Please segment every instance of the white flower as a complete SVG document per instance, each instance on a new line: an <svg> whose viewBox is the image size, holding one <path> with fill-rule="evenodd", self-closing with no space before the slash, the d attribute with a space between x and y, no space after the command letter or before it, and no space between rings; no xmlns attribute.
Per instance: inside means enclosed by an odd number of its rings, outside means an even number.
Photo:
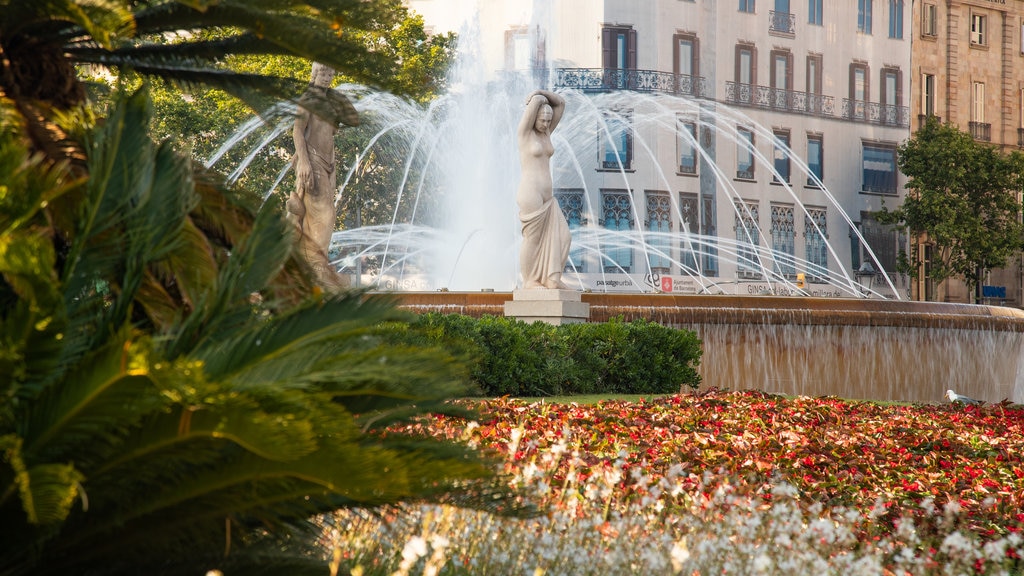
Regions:
<svg viewBox="0 0 1024 576"><path fill-rule="evenodd" d="M403 560L407 560L410 564L427 554L427 543L425 539L420 536L414 536L406 542L402 552Z"/></svg>
<svg viewBox="0 0 1024 576"><path fill-rule="evenodd" d="M687 545L686 538L684 538L676 542L671 551L671 556L673 568L677 572L682 570L683 566L690 557L690 554Z"/></svg>
<svg viewBox="0 0 1024 576"><path fill-rule="evenodd" d="M759 573L763 573L767 572L772 565L772 561L766 554L762 553L755 558L753 565L754 570Z"/></svg>

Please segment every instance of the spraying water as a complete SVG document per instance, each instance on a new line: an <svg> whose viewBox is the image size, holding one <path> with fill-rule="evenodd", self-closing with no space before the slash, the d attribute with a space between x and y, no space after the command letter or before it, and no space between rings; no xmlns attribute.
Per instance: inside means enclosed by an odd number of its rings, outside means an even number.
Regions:
<svg viewBox="0 0 1024 576"><path fill-rule="evenodd" d="M823 213L840 218L865 247L875 271L883 269L845 210L801 158L741 110L697 98L660 93L617 90L595 93L555 87L567 100L567 113L552 138L557 152L552 159L555 187L573 229L573 247L564 280L571 286L594 291L648 291L835 296L900 296L893 282L882 272L882 282L866 289L847 271L850 267L828 238ZM563 77L537 78L533 72L507 73L495 78L476 55L474 26L460 32L460 54L449 92L426 106L356 86L338 87L353 99L363 121L364 147L341 170L338 200L353 195L389 197L394 209L389 218L367 225L357 221L334 234L331 255L340 272L351 276L356 284L387 290L511 290L518 285L519 224L514 196L519 177L515 132L525 96L540 83L567 85ZM736 127L746 126L758 140L772 142L777 154L786 154L793 178L777 173L775 161L752 146L747 147L758 172L772 175L791 199L792 219L802 219L822 241L819 256L813 260L769 246L771 236L741 196L734 181L716 161L716 146L746 146L751 140ZM711 179L714 196L701 195L699 202L746 225L732 237L717 233L679 194L666 194L664 202L678 228L652 226L636 192L622 195L621 220L629 225L609 226L601 189L635 190L635 173L643 169L644 186L668 191L678 189L659 161L659 137L679 134L693 149L704 179ZM289 134L290 120L286 115L280 123L268 125L257 119L242 127L208 162L212 165L241 140L256 136L254 148L230 174L236 178L264 145ZM359 190L360 178L384 165L399 174L392 189ZM790 183L813 181L821 195L810 210ZM630 126L631 158L616 157L609 168L607 150L619 151L623 126ZM814 280L814 287L797 284L797 271ZM595 175L594 158L604 158L605 169ZM274 185L283 179L289 166L284 163ZM674 270L675 283L661 278Z"/></svg>

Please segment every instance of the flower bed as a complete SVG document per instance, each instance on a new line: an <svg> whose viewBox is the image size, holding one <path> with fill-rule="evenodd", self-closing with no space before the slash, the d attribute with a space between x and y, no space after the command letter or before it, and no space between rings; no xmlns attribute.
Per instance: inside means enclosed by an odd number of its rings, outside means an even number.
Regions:
<svg viewBox="0 0 1024 576"><path fill-rule="evenodd" d="M1020 573L1024 522L1024 410L1017 406L906 406L844 401L833 398L783 398L758 392L711 392L636 402L608 401L593 405L527 403L506 398L476 402L480 423L436 417L413 432L461 438L503 455L504 470L525 501L535 503L546 512L534 518L516 519L446 507L409 506L392 512L387 523L349 512L338 542L373 541L374 546L346 548L357 564L391 569L447 573L488 573L607 574L618 573L869 574Z"/></svg>

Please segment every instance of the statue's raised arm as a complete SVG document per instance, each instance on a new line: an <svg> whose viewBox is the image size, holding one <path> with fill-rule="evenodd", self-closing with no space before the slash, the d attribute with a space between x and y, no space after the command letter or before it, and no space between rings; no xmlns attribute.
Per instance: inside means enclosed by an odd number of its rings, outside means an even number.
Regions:
<svg viewBox="0 0 1024 576"><path fill-rule="evenodd" d="M551 91L537 90L529 95L518 128L518 142L521 167L521 178L517 193L523 239L520 254L520 269L523 279L523 287L528 289L537 288L567 289L561 278L568 255L571 236L568 226L553 193L550 159L555 153L550 134L560 121L565 109L565 99Z"/></svg>

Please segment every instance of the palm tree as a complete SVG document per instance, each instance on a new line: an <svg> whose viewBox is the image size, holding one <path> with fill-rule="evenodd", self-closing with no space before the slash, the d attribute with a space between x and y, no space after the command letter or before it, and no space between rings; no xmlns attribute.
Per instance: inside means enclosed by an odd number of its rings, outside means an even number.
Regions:
<svg viewBox="0 0 1024 576"><path fill-rule="evenodd" d="M230 55L289 54L323 62L351 79L386 87L390 84L394 55L375 50L367 38L397 24L394 16L401 0L37 0L0 0L0 97L10 103L3 112L20 126L29 146L53 162L69 162L76 175L85 175L91 153L83 131L91 122L84 81L76 74L81 66L125 72L186 87L204 86L220 88L261 110L266 102L298 97L306 85L293 79L231 70L223 62ZM191 208L183 225L182 248L152 266L139 281L137 316L163 330L179 315L188 314L196 307L196 290L217 275L217 264L249 231L253 223L248 201L237 191L224 189L218 177L193 166L194 189L187 198ZM46 207L59 264L71 257L75 219L81 208L77 192ZM293 258L275 281L280 293L300 297L313 289L313 282L302 270L306 263ZM345 123L358 122L349 100L330 90L324 100L304 103L309 108L336 116L340 107Z"/></svg>
<svg viewBox="0 0 1024 576"><path fill-rule="evenodd" d="M152 288L149 275L197 257L190 217L198 200L189 159L147 138L149 103L144 90L119 100L102 126L85 133L88 179L29 152L10 123L0 122L0 180L9 192L0 194L0 472L0 576L67 574L201 574L214 567L233 573L323 574L327 563L295 543L294 536L315 528L309 516L345 506L372 505L443 495L489 475L487 466L463 446L381 432L387 426L429 411L452 411L445 399L467 392L465 368L440 351L390 343L376 332L380 321L403 317L387 301L343 293L296 300L275 286L292 255L291 227L271 207L256 213L251 228L227 251L212 256L215 275L188 277L183 266L172 277L196 305L187 313L172 308L140 310L139 294ZM50 240L45 208L75 195L78 208L63 256Z"/></svg>
<svg viewBox="0 0 1024 576"><path fill-rule="evenodd" d="M298 97L304 86L292 79L230 70L222 62L229 55L293 55L324 63L351 80L387 88L393 83L394 55L377 49L366 39L382 29L398 26L394 14L405 14L399 0L103 0L0 0L0 94L13 101L35 149L44 151L52 158L63 158L69 153L61 128L53 122L55 113L74 109L86 102L85 84L80 80L75 66L84 66L130 72L184 86L219 87L261 110L269 102ZM344 98L323 105L346 106ZM348 122L357 122L350 105Z"/></svg>

